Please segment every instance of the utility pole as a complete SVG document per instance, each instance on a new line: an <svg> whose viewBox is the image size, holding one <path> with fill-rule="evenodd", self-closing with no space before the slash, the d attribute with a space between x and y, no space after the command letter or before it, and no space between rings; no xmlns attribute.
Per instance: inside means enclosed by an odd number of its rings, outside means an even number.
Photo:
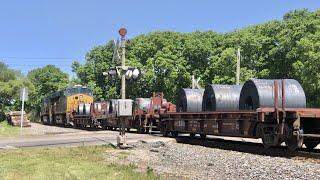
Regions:
<svg viewBox="0 0 320 180"><path fill-rule="evenodd" d="M240 48L238 48L237 53L237 60L236 75L236 85L239 85L240 83L240 61L241 59Z"/></svg>
<svg viewBox="0 0 320 180"><path fill-rule="evenodd" d="M124 28L122 28L119 31L120 36L121 34L121 48L122 52L121 59L121 68L123 71L127 69L125 65L125 60L126 62L125 55L125 36L127 32L128 31ZM125 99L126 91L126 82L125 73L122 73L121 76L121 99Z"/></svg>
<svg viewBox="0 0 320 180"><path fill-rule="evenodd" d="M124 72L125 70L126 72L127 68L125 65L126 58L125 55L125 35L127 34L127 30L125 28L121 28L119 31L119 33L121 37L121 51L122 49L121 58L121 71L122 69L121 78L121 99L125 99L126 93L126 76ZM125 117L120 117L120 125L118 141L118 146L120 147L122 146L126 146L125 127Z"/></svg>

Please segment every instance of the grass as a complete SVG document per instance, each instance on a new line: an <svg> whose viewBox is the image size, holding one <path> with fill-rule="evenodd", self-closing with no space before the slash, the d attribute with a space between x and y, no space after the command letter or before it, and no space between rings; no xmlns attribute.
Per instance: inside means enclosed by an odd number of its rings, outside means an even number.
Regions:
<svg viewBox="0 0 320 180"><path fill-rule="evenodd" d="M159 177L154 174L152 170L148 170L145 172L141 172L135 171L135 166L122 166L115 164L107 164L104 160L103 156L112 148L108 146L83 146L85 147L67 148L52 148L22 149L3 151L0 152L0 179L17 180L31 179L40 180L44 179L48 180L65 179L85 179L83 180L92 179L131 179L135 180L146 179L159 179Z"/></svg>
<svg viewBox="0 0 320 180"><path fill-rule="evenodd" d="M16 127L9 125L7 121L3 121L1 122L0 123L0 137L7 136L5 137L15 136L19 135L20 131L20 128L18 127Z"/></svg>

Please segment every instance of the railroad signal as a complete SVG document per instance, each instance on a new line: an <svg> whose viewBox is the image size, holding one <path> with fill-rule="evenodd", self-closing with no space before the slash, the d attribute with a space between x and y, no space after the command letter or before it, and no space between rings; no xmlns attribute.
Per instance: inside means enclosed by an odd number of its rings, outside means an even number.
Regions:
<svg viewBox="0 0 320 180"><path fill-rule="evenodd" d="M141 73L139 69L134 69L132 72L132 77L133 79L137 79Z"/></svg>
<svg viewBox="0 0 320 180"><path fill-rule="evenodd" d="M141 74L139 69L135 68L130 68L126 71L125 76L126 74L126 79L131 80L136 80L140 75Z"/></svg>
<svg viewBox="0 0 320 180"><path fill-rule="evenodd" d="M129 80L134 80L138 79L141 75L142 74L140 70L136 68L128 67L124 68L118 67L114 67L116 68L111 68L107 71L102 73L104 74L103 75L111 79L115 79L116 77L121 78L122 74L124 74L126 79Z"/></svg>
<svg viewBox="0 0 320 180"><path fill-rule="evenodd" d="M124 37L127 33L127 29L125 28L120 28L119 33L122 38L124 38Z"/></svg>
<svg viewBox="0 0 320 180"><path fill-rule="evenodd" d="M126 101L125 97L126 91L125 92L126 86L126 80L130 80L137 79L141 73L139 69L131 67L126 66L126 59L125 54L126 50L125 45L126 47L126 41L125 36L127 33L127 29L123 28L119 29L119 33L121 37L121 42L119 47L119 42L115 43L114 41L114 50L112 60L114 62L118 62L118 60L121 60L121 66L117 66L109 69L108 71L104 72L103 71L103 75L111 78L115 78L117 75L119 79L120 77L121 79L121 100ZM125 124L124 126L125 121L129 116L127 117L123 116L125 117L120 117L121 119L120 118L121 125L119 129L120 133L117 139L118 146L121 147L125 147L126 145L125 128ZM121 53L119 53L119 50L121 50Z"/></svg>

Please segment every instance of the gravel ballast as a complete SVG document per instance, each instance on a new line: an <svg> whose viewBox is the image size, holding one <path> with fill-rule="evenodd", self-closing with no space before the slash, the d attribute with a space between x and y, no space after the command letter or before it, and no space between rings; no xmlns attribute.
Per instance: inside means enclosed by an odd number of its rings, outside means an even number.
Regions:
<svg viewBox="0 0 320 180"><path fill-rule="evenodd" d="M187 144L169 142L169 143L158 142L148 143L139 141L141 142L133 144L134 148L130 150L125 150L115 151L112 153L107 153L107 162L134 165L138 167L141 170L151 169L166 179L224 179L320 179L320 165L318 161L295 159L297 158L280 157L276 157L265 155L213 148ZM124 151L126 155L122 156ZM120 159L117 153L121 155Z"/></svg>

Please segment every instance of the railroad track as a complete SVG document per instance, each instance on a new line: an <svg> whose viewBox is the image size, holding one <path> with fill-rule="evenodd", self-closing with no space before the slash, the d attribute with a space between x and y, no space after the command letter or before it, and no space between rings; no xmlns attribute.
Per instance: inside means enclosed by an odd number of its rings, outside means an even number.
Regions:
<svg viewBox="0 0 320 180"><path fill-rule="evenodd" d="M206 147L216 148L226 150L236 151L240 152L253 154L267 156L276 157L280 157L297 160L302 161L309 161L314 162L320 164L320 149L316 149L310 150L303 148L293 152L289 150L285 146L273 147L266 150L261 143L246 142L242 141L237 141L221 139L216 139L208 138L204 140L197 137L193 138L186 136L182 137L175 138L178 143L194 145L198 145Z"/></svg>

